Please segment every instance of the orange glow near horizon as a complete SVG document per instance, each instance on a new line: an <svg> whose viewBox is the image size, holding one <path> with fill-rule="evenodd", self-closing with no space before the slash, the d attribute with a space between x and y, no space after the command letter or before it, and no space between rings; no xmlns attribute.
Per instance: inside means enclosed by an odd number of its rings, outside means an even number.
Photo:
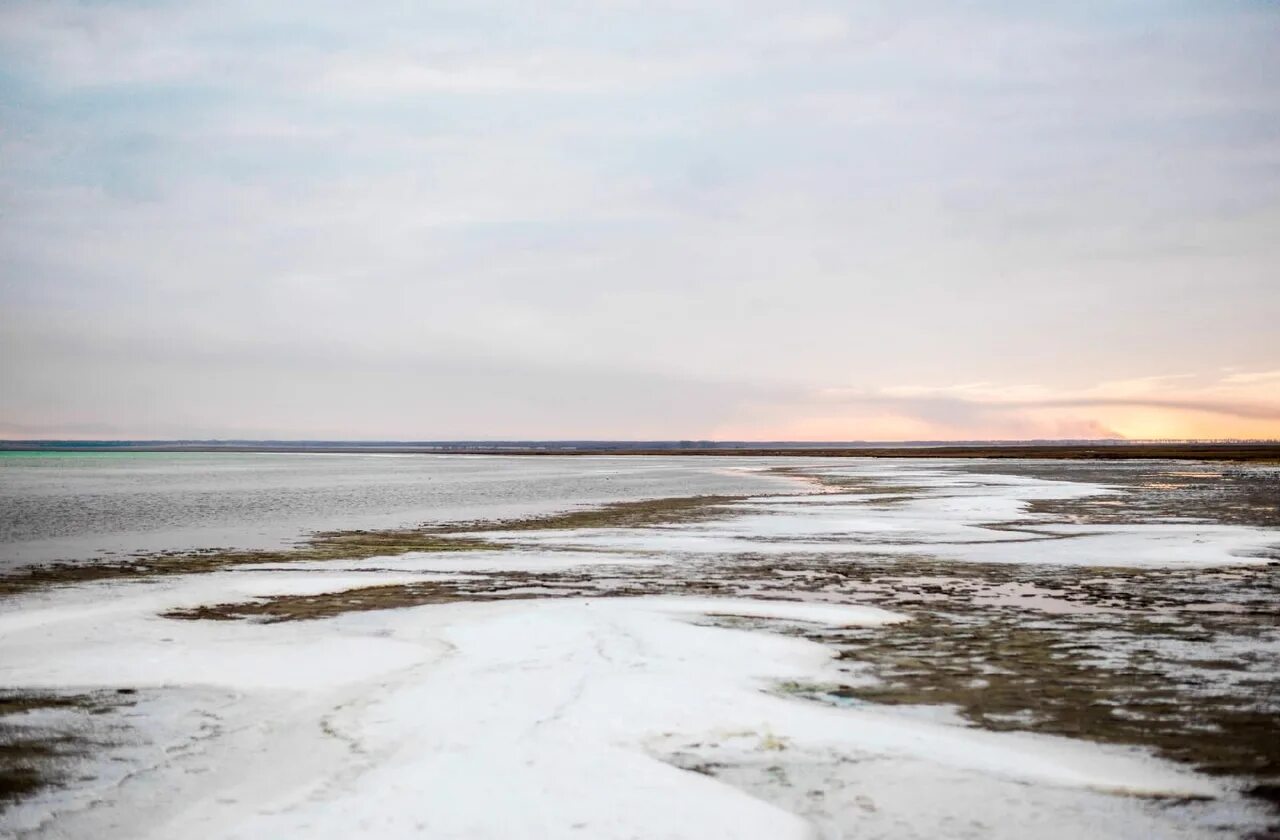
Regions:
<svg viewBox="0 0 1280 840"><path fill-rule="evenodd" d="M1037 409L1011 412L991 422L970 425L954 423L932 422L918 417L892 413L811 416L762 425L738 424L728 425L715 429L712 438L728 440L781 440L813 442L854 440L876 442L908 441L1073 439L1174 440L1280 440L1280 419L1232 417L1201 410L1118 406L1092 409Z"/></svg>

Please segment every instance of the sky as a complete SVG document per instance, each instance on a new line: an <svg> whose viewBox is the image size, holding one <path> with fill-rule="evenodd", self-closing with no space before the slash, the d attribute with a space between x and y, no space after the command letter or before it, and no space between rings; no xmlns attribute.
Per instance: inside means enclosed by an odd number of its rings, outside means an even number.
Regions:
<svg viewBox="0 0 1280 840"><path fill-rule="evenodd" d="M8 0L0 5L0 438L93 438L927 440L1069 438L1280 438L1280 3L1203 0L798 2L645 0L310 3Z"/></svg>

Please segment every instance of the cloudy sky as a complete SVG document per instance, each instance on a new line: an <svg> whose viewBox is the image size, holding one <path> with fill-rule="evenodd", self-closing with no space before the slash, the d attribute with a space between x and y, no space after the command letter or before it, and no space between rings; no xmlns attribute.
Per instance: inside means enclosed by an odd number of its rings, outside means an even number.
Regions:
<svg viewBox="0 0 1280 840"><path fill-rule="evenodd" d="M0 19L0 437L576 438L915 439L1111 437L1280 437L1280 6L1270 0L1090 2L765 2L761 0L546 2L85 2L4 0Z"/></svg>

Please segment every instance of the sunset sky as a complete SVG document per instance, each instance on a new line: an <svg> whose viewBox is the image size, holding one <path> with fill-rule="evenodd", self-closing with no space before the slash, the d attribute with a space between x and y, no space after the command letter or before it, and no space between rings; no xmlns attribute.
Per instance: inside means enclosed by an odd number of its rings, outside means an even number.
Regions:
<svg viewBox="0 0 1280 840"><path fill-rule="evenodd" d="M689 2L193 3L6 0L0 21L0 438L688 438L831 440L1280 437L1280 4L1273 2Z"/></svg>

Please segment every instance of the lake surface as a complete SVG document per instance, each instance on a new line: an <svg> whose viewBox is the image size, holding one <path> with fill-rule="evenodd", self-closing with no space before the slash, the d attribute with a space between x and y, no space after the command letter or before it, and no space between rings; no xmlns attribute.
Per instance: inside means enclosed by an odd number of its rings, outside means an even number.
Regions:
<svg viewBox="0 0 1280 840"><path fill-rule="evenodd" d="M456 456L452 455L344 455L233 453L0 453L0 569L56 560L82 560L131 552L230 547L274 548L317 530L402 527L418 524L521 516L613 501L693 495L775 492L795 487L795 481L762 472L779 460L719 457L713 463L685 458Z"/></svg>

